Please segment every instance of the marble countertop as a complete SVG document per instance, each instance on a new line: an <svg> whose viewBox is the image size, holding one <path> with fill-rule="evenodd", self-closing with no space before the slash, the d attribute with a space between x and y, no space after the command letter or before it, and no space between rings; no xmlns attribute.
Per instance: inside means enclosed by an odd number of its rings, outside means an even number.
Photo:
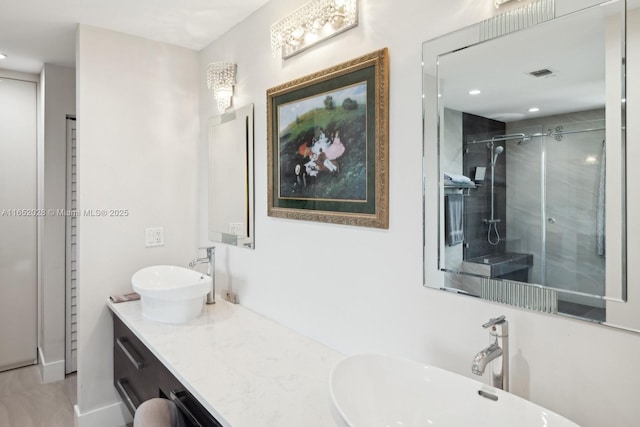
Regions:
<svg viewBox="0 0 640 427"><path fill-rule="evenodd" d="M163 324L142 317L140 301L135 301L115 304L109 301L108 306L183 384L222 425L236 427L276 426L280 427L319 426L335 426L329 392L329 377L332 367L345 356L278 323L241 306L219 299L215 305L205 305L201 315L189 323L178 325Z"/></svg>

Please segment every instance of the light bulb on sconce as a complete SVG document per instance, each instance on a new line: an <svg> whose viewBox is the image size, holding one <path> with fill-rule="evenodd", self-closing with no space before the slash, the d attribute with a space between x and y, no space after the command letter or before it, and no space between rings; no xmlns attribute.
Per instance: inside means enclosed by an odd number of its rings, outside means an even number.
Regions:
<svg viewBox="0 0 640 427"><path fill-rule="evenodd" d="M215 62L209 64L207 68L207 85L209 89L213 91L214 98L217 102L219 112L223 112L230 107L233 94L233 87L236 83L236 77L237 65L229 62Z"/></svg>

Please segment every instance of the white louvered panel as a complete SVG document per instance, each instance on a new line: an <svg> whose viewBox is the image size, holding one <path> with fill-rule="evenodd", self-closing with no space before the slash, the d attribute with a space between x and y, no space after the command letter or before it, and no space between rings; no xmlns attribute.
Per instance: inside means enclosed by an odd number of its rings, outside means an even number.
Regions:
<svg viewBox="0 0 640 427"><path fill-rule="evenodd" d="M76 372L77 348L77 313L78 309L77 305L78 301L77 260L77 239L78 235L77 220L76 216L68 215L66 218L67 245L66 249L67 267L67 328L66 337L67 341L66 346L66 373ZM75 211L77 208L77 173L76 124L76 120L67 118L67 202L65 207L67 211Z"/></svg>

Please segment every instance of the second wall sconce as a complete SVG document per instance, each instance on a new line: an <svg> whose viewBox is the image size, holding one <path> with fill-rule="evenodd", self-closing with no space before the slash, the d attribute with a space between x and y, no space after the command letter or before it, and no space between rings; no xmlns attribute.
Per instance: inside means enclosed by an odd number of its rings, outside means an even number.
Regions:
<svg viewBox="0 0 640 427"><path fill-rule="evenodd" d="M228 62L215 62L209 64L207 70L207 85L209 89L213 91L214 98L217 102L219 112L222 113L231 106L231 101L233 94L233 87L236 82L236 72L237 68L236 64Z"/></svg>
<svg viewBox="0 0 640 427"><path fill-rule="evenodd" d="M283 58L287 58L313 45L358 25L358 9L357 0L312 0L272 25L271 30L271 45L273 57L277 57L280 52Z"/></svg>

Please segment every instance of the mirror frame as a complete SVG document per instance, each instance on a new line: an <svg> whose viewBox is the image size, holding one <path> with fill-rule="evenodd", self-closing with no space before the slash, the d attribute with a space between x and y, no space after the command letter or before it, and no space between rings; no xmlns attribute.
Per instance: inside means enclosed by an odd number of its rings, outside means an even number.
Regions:
<svg viewBox="0 0 640 427"><path fill-rule="evenodd" d="M208 149L208 189L207 193L208 199L207 221L208 239L211 241L255 250L255 216L254 139L254 104L249 104L234 110L210 118L207 123L208 133L207 145ZM238 128L244 129L244 134L239 136L234 142L245 143L245 176L246 188L244 200L245 206L246 236L234 234L225 230L216 230L212 228L212 212L216 209L216 205L225 201L220 202L213 193L214 186L213 184L214 176L212 172L213 166L213 159L212 140L215 130L221 125L232 123L238 123Z"/></svg>
<svg viewBox="0 0 640 427"><path fill-rule="evenodd" d="M425 71L434 67L440 55L456 51L498 37L508 37L508 34L536 25L610 2L599 0L577 7L569 1L558 0L559 8L553 0L540 0L534 3L441 36L423 43L423 224L423 286L435 288L472 296L463 290L447 287L445 283L445 273L440 268L440 253L442 220L441 209L440 161L441 149L440 145L441 131L440 102L437 97L439 80L437 73L431 76ZM622 151L622 181L621 186L622 222L619 226L621 239L620 250L620 292L614 296L606 296L602 298L606 302L607 318L604 322L578 317L580 319L633 331L640 332L640 316L631 320L628 315L630 306L625 307L628 298L626 277L627 245L626 218L628 208L626 204L627 191L625 167L629 157L626 145L626 105L623 101L620 109L621 121L619 126L615 123L607 126L616 126L621 133ZM509 28L509 14L526 14L525 8L538 6L551 4L553 14L537 22L533 18L528 21L533 25L526 25L522 28ZM622 18L621 47L622 64L621 68L620 93L611 94L607 88L607 97L614 96L619 100L621 93L626 99L626 61L627 31L625 14ZM617 316L610 322L608 313L610 307L619 308L621 312L626 312L627 316ZM487 27L494 29L501 26L508 28L503 33L486 36ZM620 0L621 8L626 15L629 8L626 0ZM541 288L541 285L522 283L527 288ZM494 301L526 309L532 308L500 301ZM567 5L575 7L571 11ZM428 203L436 199L438 203ZM557 313L571 317L575 316Z"/></svg>

